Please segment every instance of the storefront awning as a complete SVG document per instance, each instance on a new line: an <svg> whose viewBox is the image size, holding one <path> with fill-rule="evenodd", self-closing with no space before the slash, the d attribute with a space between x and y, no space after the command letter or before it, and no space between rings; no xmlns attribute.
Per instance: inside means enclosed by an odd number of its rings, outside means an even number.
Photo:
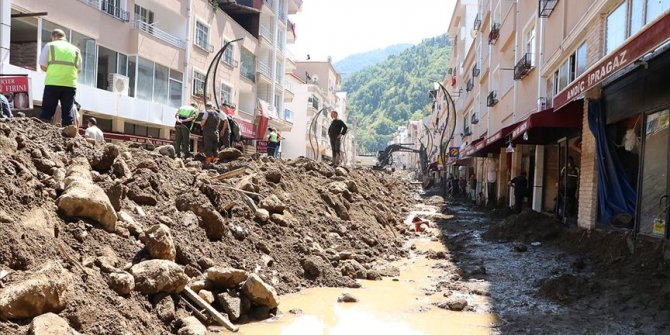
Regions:
<svg viewBox="0 0 670 335"><path fill-rule="evenodd" d="M477 151L477 147L483 148L483 142L485 142L485 138L481 138L473 140L466 148L465 148L460 156L462 158L470 156L476 151Z"/></svg>
<svg viewBox="0 0 670 335"><path fill-rule="evenodd" d="M553 142L560 138L565 137L569 132L580 129L582 125L583 107L584 109L583 100L579 99L570 103L562 108L561 113L555 113L552 108L532 114L527 118L519 123L512 129L510 137L513 143L526 144L536 144L541 145ZM524 133L527 133L527 139L524 139Z"/></svg>
<svg viewBox="0 0 670 335"><path fill-rule="evenodd" d="M503 128L491 136L484 140L476 144L471 156L484 156L489 153L499 153L499 149L506 144L506 139L508 139L513 130L520 123L515 123Z"/></svg>
<svg viewBox="0 0 670 335"><path fill-rule="evenodd" d="M240 128L240 136L248 139L255 139L254 124L241 118L235 117L234 120L239 124Z"/></svg>

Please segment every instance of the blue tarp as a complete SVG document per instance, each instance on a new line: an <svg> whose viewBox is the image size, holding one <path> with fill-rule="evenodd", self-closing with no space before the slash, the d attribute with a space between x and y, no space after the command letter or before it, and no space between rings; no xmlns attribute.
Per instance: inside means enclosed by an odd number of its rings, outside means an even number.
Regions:
<svg viewBox="0 0 670 335"><path fill-rule="evenodd" d="M636 191L629 179L619 159L614 142L610 141L607 133L606 124L606 112L605 105L603 100L590 101L588 112L589 126L591 131L594 135L596 142L596 157L598 169L598 186L597 209L598 222L609 225L611 218L618 214L626 213L634 217L636 202Z"/></svg>

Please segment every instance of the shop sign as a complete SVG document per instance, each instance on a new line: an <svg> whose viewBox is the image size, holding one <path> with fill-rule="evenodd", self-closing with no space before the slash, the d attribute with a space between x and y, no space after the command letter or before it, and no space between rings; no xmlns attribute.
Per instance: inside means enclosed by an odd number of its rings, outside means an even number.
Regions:
<svg viewBox="0 0 670 335"><path fill-rule="evenodd" d="M449 157L452 158L458 158L459 156L459 148L457 147L450 147L449 150Z"/></svg>
<svg viewBox="0 0 670 335"><path fill-rule="evenodd" d="M670 39L670 12L667 12L665 15L650 25L608 56L603 58L584 73L580 77L558 94L554 98L553 102L554 110L557 110L604 80L614 73L638 60L646 54L652 51Z"/></svg>
<svg viewBox="0 0 670 335"><path fill-rule="evenodd" d="M237 123L239 124L240 128L240 134L242 137L249 138L251 139L255 137L254 126L254 124L245 120L238 118L234 118Z"/></svg>
<svg viewBox="0 0 670 335"><path fill-rule="evenodd" d="M256 152L261 153L267 153L268 141L257 140L256 143Z"/></svg>
<svg viewBox="0 0 670 335"><path fill-rule="evenodd" d="M0 93L6 96L9 102L10 106L13 110L19 110L32 109L32 95L30 89L30 81L28 76L9 76L7 77L0 77Z"/></svg>
<svg viewBox="0 0 670 335"><path fill-rule="evenodd" d="M658 217L654 220L653 224L652 233L656 235L665 236L665 230L666 226L665 221L663 218Z"/></svg>
<svg viewBox="0 0 670 335"><path fill-rule="evenodd" d="M104 135L105 139L139 143L143 144L164 145L168 145L172 144L172 141L164 139L153 138L133 135L114 133L105 132Z"/></svg>
<svg viewBox="0 0 670 335"><path fill-rule="evenodd" d="M512 138L515 139L525 132L529 127L530 119L527 119L527 120L518 125L513 131L512 134Z"/></svg>

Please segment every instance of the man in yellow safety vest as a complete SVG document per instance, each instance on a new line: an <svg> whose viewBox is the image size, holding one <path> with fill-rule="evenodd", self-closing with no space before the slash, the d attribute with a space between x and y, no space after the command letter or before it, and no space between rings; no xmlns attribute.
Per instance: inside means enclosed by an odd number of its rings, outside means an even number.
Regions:
<svg viewBox="0 0 670 335"><path fill-rule="evenodd" d="M60 29L54 29L51 35L52 41L46 44L42 50L39 61L41 69L46 72L45 85L42 102L42 109L40 118L46 122L50 122L53 117L60 100L61 111L71 111L76 93L77 81L81 63L81 53L79 49L67 41L64 31ZM62 125L66 127L74 124L74 116L69 112L62 114Z"/></svg>
<svg viewBox="0 0 670 335"><path fill-rule="evenodd" d="M197 104L191 102L191 106L184 106L180 107L175 115L176 120L175 129L175 142L174 144L176 156L181 157L183 151L183 157L187 159L190 155L190 133L197 117L199 116L199 112L197 109Z"/></svg>

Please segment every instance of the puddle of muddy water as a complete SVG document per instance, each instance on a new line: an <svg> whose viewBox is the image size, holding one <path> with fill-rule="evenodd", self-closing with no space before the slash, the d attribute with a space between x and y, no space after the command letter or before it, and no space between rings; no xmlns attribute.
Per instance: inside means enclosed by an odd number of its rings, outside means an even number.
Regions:
<svg viewBox="0 0 670 335"><path fill-rule="evenodd" d="M445 300L439 293L428 296L423 289L434 285L436 280L442 273L434 267L437 262L421 257L415 257L394 264L402 270L397 282L387 277L382 281L362 281L362 289L322 288L307 289L299 293L282 296L280 308L281 316L275 319L255 324L243 325L240 329L240 334L247 335L343 335L366 334L392 335L493 334L492 326L498 321L492 313L452 312L437 308L432 304ZM419 249L443 250L441 243L425 240L413 240ZM349 304L337 303L337 297L344 292L349 292L359 299L359 302ZM303 313L296 315L290 314L289 310L299 309ZM486 303L481 300L475 303Z"/></svg>

